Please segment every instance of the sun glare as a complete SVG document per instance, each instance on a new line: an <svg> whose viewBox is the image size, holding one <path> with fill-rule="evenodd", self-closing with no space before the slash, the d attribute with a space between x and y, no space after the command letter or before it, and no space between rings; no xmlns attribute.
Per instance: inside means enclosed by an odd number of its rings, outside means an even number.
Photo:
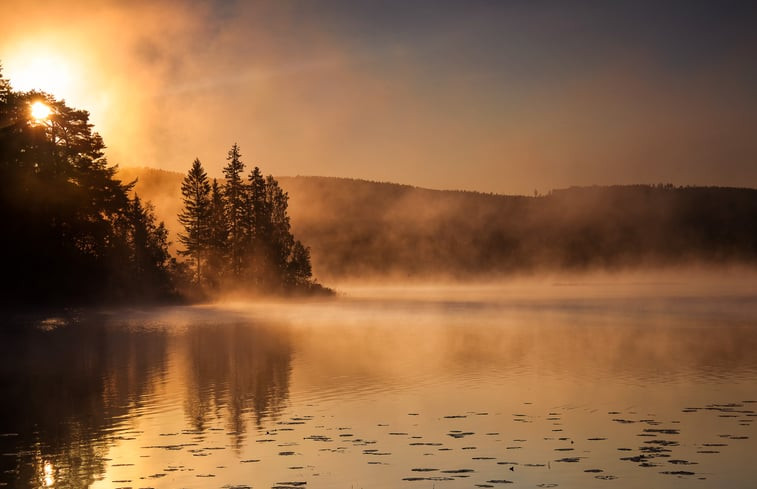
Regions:
<svg viewBox="0 0 757 489"><path fill-rule="evenodd" d="M13 87L19 91L39 90L47 92L61 98L69 96L74 87L72 71L68 63L63 59L54 55L27 55L20 59L11 59L4 64Z"/></svg>
<svg viewBox="0 0 757 489"><path fill-rule="evenodd" d="M39 101L35 101L37 102L32 103L30 109L32 117L38 122L46 119L49 117L51 110L49 106Z"/></svg>

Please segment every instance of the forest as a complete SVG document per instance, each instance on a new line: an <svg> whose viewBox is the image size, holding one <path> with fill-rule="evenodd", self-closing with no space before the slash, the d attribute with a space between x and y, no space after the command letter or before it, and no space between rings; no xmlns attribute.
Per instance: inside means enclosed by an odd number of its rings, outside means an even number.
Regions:
<svg viewBox="0 0 757 489"><path fill-rule="evenodd" d="M157 219L153 205L134 192L135 181L126 182L117 177L117 167L107 162L104 140L93 130L87 111L74 109L44 92L15 92L0 71L0 218L4 224L2 246L7 268L3 274L2 302L7 305L40 305L55 306L77 304L203 300L230 290L259 293L328 293L312 277L308 248L290 234L286 194L272 177L264 178L256 167L247 183L243 179L239 148L233 145L224 183L210 185L198 160L190 169L182 194L186 205L180 217L187 231L179 236L179 254L188 258L181 261L171 254L168 229Z"/></svg>
<svg viewBox="0 0 757 489"><path fill-rule="evenodd" d="M399 280L464 280L499 279L521 274L572 273L708 266L757 266L757 190L747 188L683 187L670 184L575 187L550 191L542 195L513 196L464 191L433 190L398 184L329 177L298 176L277 178L290 192L289 212L293 231L312 247L312 265L318 276L327 282L380 279ZM182 174L147 168L123 168L120 173L131 179L138 178L137 189L160 204L170 231L180 226L171 216L177 213L181 203L169 198L179 190Z"/></svg>

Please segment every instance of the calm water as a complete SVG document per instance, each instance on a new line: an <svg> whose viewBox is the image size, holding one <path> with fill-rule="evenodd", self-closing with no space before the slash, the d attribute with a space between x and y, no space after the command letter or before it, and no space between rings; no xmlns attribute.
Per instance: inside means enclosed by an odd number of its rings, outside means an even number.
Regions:
<svg viewBox="0 0 757 489"><path fill-rule="evenodd" d="M427 488L490 487L652 487L751 488L757 486L757 294L751 289L724 290L662 283L629 285L552 283L533 289L513 287L395 288L351 289L338 300L308 303L252 304L80 313L50 317L7 320L0 334L0 484L12 487L174 488L183 487Z"/></svg>

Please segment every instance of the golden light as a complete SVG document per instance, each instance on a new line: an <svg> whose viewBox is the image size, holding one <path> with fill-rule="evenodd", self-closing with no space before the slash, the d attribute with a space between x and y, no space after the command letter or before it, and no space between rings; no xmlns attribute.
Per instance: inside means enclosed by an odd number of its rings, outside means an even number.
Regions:
<svg viewBox="0 0 757 489"><path fill-rule="evenodd" d="M48 118L51 112L50 107L40 101L36 101L31 104L30 109L32 117L38 122L42 121Z"/></svg>
<svg viewBox="0 0 757 489"><path fill-rule="evenodd" d="M52 94L60 98L64 98L70 95L75 87L74 79L70 64L63 58L55 54L26 52L23 57L16 59L12 58L4 62L4 69L14 89L22 91L41 90Z"/></svg>
<svg viewBox="0 0 757 489"><path fill-rule="evenodd" d="M54 476L54 468L51 463L46 461L43 468L44 474L44 484L47 488L53 486L55 481Z"/></svg>

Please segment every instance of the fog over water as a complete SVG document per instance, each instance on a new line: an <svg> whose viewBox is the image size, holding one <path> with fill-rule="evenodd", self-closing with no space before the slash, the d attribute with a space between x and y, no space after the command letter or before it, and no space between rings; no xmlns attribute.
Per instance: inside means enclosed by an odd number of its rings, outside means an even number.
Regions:
<svg viewBox="0 0 757 489"><path fill-rule="evenodd" d="M292 302L228 302L199 306L73 312L49 317L15 317L1 333L0 384L15 402L3 403L0 419L1 482L16 487L450 487L498 486L506 480L527 487L598 487L612 483L618 487L748 487L757 475L749 459L757 448L754 427L757 375L757 296L750 276L694 275L566 277L473 285L342 285L338 298Z"/></svg>

